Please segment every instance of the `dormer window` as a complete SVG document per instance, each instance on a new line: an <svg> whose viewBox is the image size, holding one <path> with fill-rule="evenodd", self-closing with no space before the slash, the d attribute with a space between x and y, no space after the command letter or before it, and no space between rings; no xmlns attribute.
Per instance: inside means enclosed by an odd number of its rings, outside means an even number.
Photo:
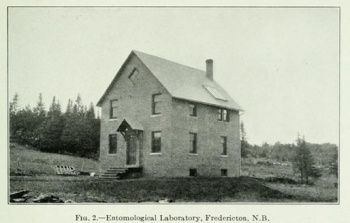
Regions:
<svg viewBox="0 0 350 223"><path fill-rule="evenodd" d="M139 75L139 72L136 68L134 69L133 70L129 76L129 78L135 85L135 82L136 80Z"/></svg>

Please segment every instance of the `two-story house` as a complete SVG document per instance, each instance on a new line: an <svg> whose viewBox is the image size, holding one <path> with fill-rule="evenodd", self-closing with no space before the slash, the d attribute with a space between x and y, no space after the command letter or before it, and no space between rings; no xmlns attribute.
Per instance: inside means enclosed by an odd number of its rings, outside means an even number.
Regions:
<svg viewBox="0 0 350 223"><path fill-rule="evenodd" d="M193 68L150 55L136 51L132 51L97 104L101 109L101 131L100 156L101 168L112 173L114 169L120 168L141 170L144 177L174 177L197 176L240 176L240 126L239 113L243 109L213 80L213 60L206 60L206 71Z"/></svg>

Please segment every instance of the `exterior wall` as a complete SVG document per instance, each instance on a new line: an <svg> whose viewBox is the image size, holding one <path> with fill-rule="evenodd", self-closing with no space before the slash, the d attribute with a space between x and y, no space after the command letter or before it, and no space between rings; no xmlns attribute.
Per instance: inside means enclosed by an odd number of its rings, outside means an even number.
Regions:
<svg viewBox="0 0 350 223"><path fill-rule="evenodd" d="M199 176L221 176L221 169L228 169L228 176L239 176L240 168L240 149L239 116L238 112L230 111L230 122L217 121L217 108L212 106L197 104L197 117L190 117L189 112L189 102L182 100L174 99L136 56L132 56L120 74L118 79L101 104L101 125L100 154L101 172L111 167L126 167L126 143L123 136L116 132L118 123L124 118L128 118L137 121L142 124L144 131L139 136L141 143L139 154L139 163L143 170L143 177L189 177L189 168L196 168ZM152 131L161 131L161 154L151 154ZM156 93L161 93L162 102L161 115L152 115L152 95ZM189 154L190 145L189 132L197 133L197 155ZM117 134L117 154L108 154L109 144L109 134ZM109 119L110 100L118 99L117 119ZM222 156L221 136L227 136L227 156ZM128 77L135 67L139 70L139 75L134 84Z"/></svg>
<svg viewBox="0 0 350 223"><path fill-rule="evenodd" d="M171 109L172 99L170 95L166 90L152 74L148 70L136 56L132 56L130 60L126 65L118 79L113 86L104 100L101 105L101 127L100 150L101 172L111 167L126 167L126 143L122 135L119 132L117 138L118 143L117 154L113 155L108 153L109 145L109 134L116 133L117 124L125 117L135 120L142 124L144 130L141 139L142 148L140 150L140 164L143 168L143 175L147 177L155 177L168 176L171 166L168 164L171 163L171 125ZM161 154L152 154L151 149L152 131L162 131L161 142ZM152 115L152 94L161 93L162 105L160 115ZM118 99L117 119L109 119L110 105L110 100ZM135 67L139 70L139 74L134 84L128 77Z"/></svg>
<svg viewBox="0 0 350 223"><path fill-rule="evenodd" d="M193 117L189 115L189 102L177 99L173 99L172 128L173 132L172 137L172 176L189 176L189 168L197 168L197 176L221 176L221 169L227 169L227 173L229 177L240 176L240 126L239 113L235 111L230 111L230 122L217 121L217 107L210 106L201 104L197 104L197 117ZM197 133L197 154L190 154L190 145L189 132ZM222 151L221 136L227 136L227 156L221 155Z"/></svg>

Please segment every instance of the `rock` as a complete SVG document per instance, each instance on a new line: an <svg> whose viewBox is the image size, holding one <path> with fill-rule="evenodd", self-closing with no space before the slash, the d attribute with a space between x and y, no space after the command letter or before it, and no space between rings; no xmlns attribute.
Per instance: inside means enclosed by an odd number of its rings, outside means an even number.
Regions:
<svg viewBox="0 0 350 223"><path fill-rule="evenodd" d="M69 199L64 202L65 203L77 203L73 200Z"/></svg>
<svg viewBox="0 0 350 223"><path fill-rule="evenodd" d="M20 191L14 192L10 194L10 200L16 199L17 198L21 198L25 195L31 191L26 190L22 190Z"/></svg>
<svg viewBox="0 0 350 223"><path fill-rule="evenodd" d="M27 199L25 198L15 198L17 199L13 199L12 201L18 203L22 203L26 202Z"/></svg>
<svg viewBox="0 0 350 223"><path fill-rule="evenodd" d="M55 196L51 194L43 194L42 192L39 196L34 199L33 200L34 203L65 203L62 200Z"/></svg>

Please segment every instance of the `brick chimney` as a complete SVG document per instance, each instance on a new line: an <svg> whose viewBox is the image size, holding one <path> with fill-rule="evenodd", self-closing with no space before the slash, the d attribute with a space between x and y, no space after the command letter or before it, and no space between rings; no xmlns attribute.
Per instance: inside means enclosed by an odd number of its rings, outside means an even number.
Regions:
<svg viewBox="0 0 350 223"><path fill-rule="evenodd" d="M213 60L211 59L207 59L206 62L206 77L210 79L211 80L213 80Z"/></svg>

